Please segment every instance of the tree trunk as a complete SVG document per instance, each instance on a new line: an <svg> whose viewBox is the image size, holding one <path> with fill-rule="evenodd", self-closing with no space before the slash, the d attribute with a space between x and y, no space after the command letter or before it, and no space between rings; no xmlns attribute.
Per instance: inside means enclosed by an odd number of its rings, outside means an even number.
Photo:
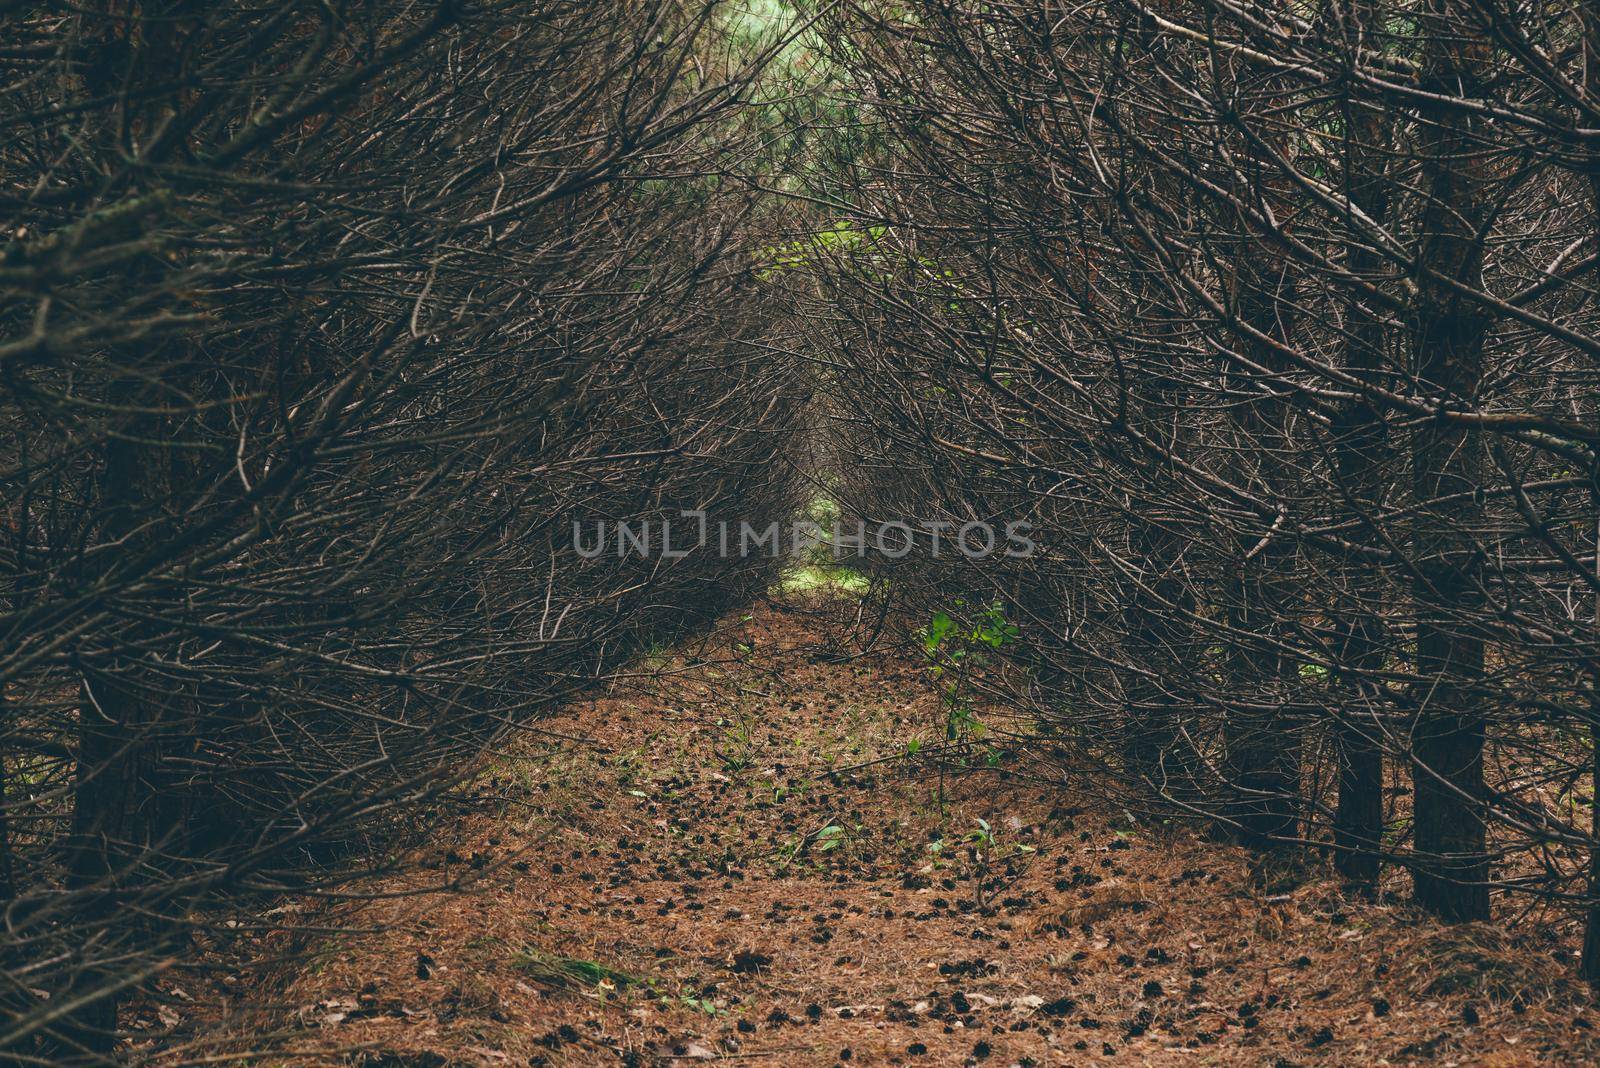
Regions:
<svg viewBox="0 0 1600 1068"><path fill-rule="evenodd" d="M1187 617L1192 601L1187 584L1173 574L1182 544L1174 534L1153 524L1141 524L1133 534L1133 558L1142 568L1141 582L1149 588L1135 588L1124 612L1126 650L1131 663L1125 674L1124 693L1127 717L1124 756L1128 772L1155 804L1194 800L1195 755L1183 736L1181 703L1171 690L1192 643L1192 625Z"/></svg>
<svg viewBox="0 0 1600 1068"><path fill-rule="evenodd" d="M1129 537L1130 558L1141 571L1123 607L1124 650L1130 662L1122 677L1126 718L1123 753L1126 770L1156 806L1196 801L1195 775L1198 758L1183 732L1181 687L1194 650L1193 593L1187 580L1178 573L1185 539L1155 516L1146 516L1130 507L1134 528ZM1129 419L1161 455L1151 457L1141 474L1150 499L1159 500L1171 493L1171 467L1168 459L1180 449L1178 420L1187 403L1186 387L1177 369L1183 350L1165 346L1162 326L1174 317L1150 280L1144 278L1144 319L1153 324L1154 342L1130 354L1127 406Z"/></svg>
<svg viewBox="0 0 1600 1068"><path fill-rule="evenodd" d="M1600 846L1591 846L1588 874L1588 891L1591 899L1586 916L1585 931L1580 960L1580 975L1592 989L1600 990ZM1591 676L1592 693L1590 702L1591 784L1591 835L1600 834L1600 670ZM1600 577L1600 529L1596 529L1597 577ZM1600 596L1596 596L1596 626L1600 628Z"/></svg>
<svg viewBox="0 0 1600 1068"><path fill-rule="evenodd" d="M64 1042L91 1056L110 1056L115 1045L118 969L97 966L92 957L116 957L136 935L124 911L157 847L159 790L160 703L142 690L138 657L117 652L136 644L137 636L116 629L99 635L80 651L79 725L72 833L69 845L67 885L80 896L74 922L89 947L67 994L76 998L101 992L58 1029ZM147 446L109 441L99 495L102 520L97 533L105 542L120 542L130 556L138 553L140 521L149 521L154 504ZM119 387L121 403L138 403L127 383ZM136 436L146 439L162 431L146 426Z"/></svg>
<svg viewBox="0 0 1600 1068"><path fill-rule="evenodd" d="M1300 830L1300 724L1289 710L1297 669L1282 643L1295 614L1293 570L1299 553L1292 537L1274 521L1262 521L1262 529L1246 529L1239 538L1226 591L1228 623L1234 633L1229 658L1235 700L1227 710L1224 726L1225 768L1230 793L1225 810L1227 824L1247 847L1298 861ZM1296 319L1296 269L1274 242L1263 236L1242 209L1232 221L1230 264L1233 312L1247 329L1235 331L1233 341L1244 360L1229 360L1224 375L1230 386L1231 426L1237 453L1236 480L1257 498L1286 509L1294 479L1289 438L1290 409L1277 376L1287 368L1275 344L1289 344ZM1290 201L1284 176L1248 141L1240 137L1233 150L1245 171L1235 175L1233 195L1239 205L1266 203L1281 211ZM1242 92L1241 111L1253 115L1280 103L1285 86L1250 78Z"/></svg>
<svg viewBox="0 0 1600 1068"><path fill-rule="evenodd" d="M1372 675L1383 667L1385 627L1381 611L1381 579L1371 564L1355 557L1342 568L1350 604L1334 618L1337 673L1342 701L1335 714L1334 742L1339 766L1338 791L1333 830L1336 868L1347 881L1366 893L1375 889L1379 875L1383 831L1381 721L1385 702ZM1382 410L1366 396L1355 397L1334 417L1333 460L1350 516L1367 535L1375 535L1374 515L1383 503L1384 474L1391 458L1386 425ZM1388 114L1373 103L1346 102L1346 193L1355 207L1381 225L1387 218L1390 198L1383 160L1390 139ZM1354 376L1372 382L1387 364L1386 329L1359 293L1347 305L1345 365ZM1353 224L1347 263L1352 275L1375 280L1381 258L1367 246L1358 224ZM1353 12L1362 37L1376 22L1372 3L1362 3Z"/></svg>
<svg viewBox="0 0 1600 1068"><path fill-rule="evenodd" d="M1415 792L1415 897L1423 908L1451 922L1489 918L1483 769L1484 723L1480 707L1485 645L1473 626L1483 606L1477 533L1483 511L1474 494L1481 486L1480 434L1438 418L1418 427L1413 458L1413 488L1419 508L1413 547L1416 567L1418 708L1412 757ZM1447 107L1423 107L1418 132L1424 207L1418 250L1418 305L1413 339L1416 378L1434 402L1446 406L1474 399L1481 379L1487 317L1449 283L1481 289L1483 260L1482 234L1492 203L1488 165L1479 154L1478 117ZM1475 27L1466 0L1429 0L1423 24L1426 37L1425 87L1445 96L1477 96L1488 67L1491 48Z"/></svg>
<svg viewBox="0 0 1600 1068"><path fill-rule="evenodd" d="M1580 961L1580 974L1593 990L1600 991L1600 662L1590 669L1589 733L1591 748L1591 777L1590 834L1595 840L1590 849L1587 885L1590 900L1586 913L1585 932ZM1600 102L1600 0L1584 0L1579 9L1583 39L1583 74L1581 87L1588 104ZM1591 152L1588 161L1592 216L1591 225L1600 238L1600 153ZM1600 515L1600 465L1591 472L1591 507ZM1596 520L1593 545L1596 555L1594 576L1600 581L1600 519ZM1600 594L1594 602L1594 626L1600 632Z"/></svg>
<svg viewBox="0 0 1600 1068"><path fill-rule="evenodd" d="M1228 594L1228 623L1235 634L1229 660L1237 702L1228 710L1224 727L1225 765L1231 795L1225 816L1242 844L1257 851L1294 852L1298 850L1301 786L1299 725L1285 707L1291 695L1294 664L1282 652L1281 641L1291 616L1291 571L1296 555L1290 536L1271 529L1240 541ZM1286 404L1276 395L1260 396L1260 389L1276 390L1274 382L1258 383L1248 371L1236 376L1241 392L1257 395L1237 402L1234 424L1241 457L1241 481L1267 500L1281 500L1289 473L1284 467ZM1293 316L1288 265L1263 251L1247 232L1242 233L1240 257L1235 266L1240 318L1265 334L1284 334ZM1276 369L1281 360L1269 347L1243 340L1253 362Z"/></svg>

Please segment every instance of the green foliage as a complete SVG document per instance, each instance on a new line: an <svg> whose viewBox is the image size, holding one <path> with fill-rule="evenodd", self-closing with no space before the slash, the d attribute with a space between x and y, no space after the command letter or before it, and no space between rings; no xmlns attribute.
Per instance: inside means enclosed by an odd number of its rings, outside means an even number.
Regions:
<svg viewBox="0 0 1600 1068"><path fill-rule="evenodd" d="M981 608L971 626L963 626L949 611L937 610L919 633L932 677L941 681L940 726L946 745L963 764L970 755L971 743L981 741L987 733L987 727L978 715L971 701L970 671L986 663L986 653L999 650L1020 635L1020 627L1006 619L1004 603L996 600ZM985 746L976 756L988 767L998 763L998 755ZM920 746L907 742L906 757L915 756ZM938 802L943 807L942 763ZM966 607L965 599L957 599L953 605L958 610Z"/></svg>
<svg viewBox="0 0 1600 1068"><path fill-rule="evenodd" d="M747 769L753 761L754 749L752 726L747 717L731 721L720 717L716 725L723 730L724 744L716 748L716 754L726 773L733 775Z"/></svg>
<svg viewBox="0 0 1600 1068"><path fill-rule="evenodd" d="M820 493L812 497L803 516L822 533L822 538L810 547L797 564L786 571L779 586L781 592L787 594L824 590L858 597L866 593L872 583L866 576L836 559L829 535L834 531L841 512L839 504L832 497Z"/></svg>
<svg viewBox="0 0 1600 1068"><path fill-rule="evenodd" d="M959 844L965 849L965 860L970 869L969 875L973 887L974 901L978 908L986 908L989 901L989 881L996 867L1035 853L1035 846L1007 841L987 819L974 818L974 828L961 837ZM945 863L940 858L946 855L959 856L958 852L951 849L946 839L941 834L928 845L927 852L934 858L937 865Z"/></svg>
<svg viewBox="0 0 1600 1068"><path fill-rule="evenodd" d="M876 225L859 228L847 220L816 231L803 238L766 247L758 252L758 259L765 265L757 269L756 276L763 281L770 281L787 271L808 267L823 257L857 249L879 241L886 231L886 226Z"/></svg>
<svg viewBox="0 0 1600 1068"><path fill-rule="evenodd" d="M854 596L860 596L870 588L870 580L859 572L842 565L823 566L815 563L807 563L791 569L785 573L779 584L780 591L786 594L810 592L817 590L831 590Z"/></svg>
<svg viewBox="0 0 1600 1068"><path fill-rule="evenodd" d="M923 632L923 642L925 651L932 656L955 625L952 619L944 610L936 612Z"/></svg>
<svg viewBox="0 0 1600 1068"><path fill-rule="evenodd" d="M580 988L620 990L642 984L642 980L638 977L592 960L544 954L530 947L517 954L511 961L512 968L527 978L547 986L558 988Z"/></svg>
<svg viewBox="0 0 1600 1068"><path fill-rule="evenodd" d="M688 994L682 994L675 999L675 1003L692 1011L698 1012L711 1016L716 1016L722 1014L723 1010L707 997ZM674 999L664 999L662 1000L671 1003Z"/></svg>
<svg viewBox="0 0 1600 1068"><path fill-rule="evenodd" d="M944 610L937 611L920 633L926 654L937 662L941 649L953 635L960 641L942 653L952 661L960 661L973 654L977 645L997 650L1020 635L1020 628L1006 619L1003 603L997 600L982 609L977 620L969 631L961 632L952 616Z"/></svg>

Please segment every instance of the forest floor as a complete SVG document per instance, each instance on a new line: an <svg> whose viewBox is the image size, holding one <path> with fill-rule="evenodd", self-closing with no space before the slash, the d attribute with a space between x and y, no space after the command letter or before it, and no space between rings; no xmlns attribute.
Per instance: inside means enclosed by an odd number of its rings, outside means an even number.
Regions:
<svg viewBox="0 0 1600 1068"><path fill-rule="evenodd" d="M1440 928L1396 904L1353 903L1325 876L1277 893L1253 887L1243 854L1186 830L1149 830L1101 799L1008 771L984 770L945 779L906 753L908 740L930 738L939 699L921 665L887 650L830 662L818 612L776 603L729 622L713 639L662 657L613 690L542 723L474 784L472 811L424 848L424 870L381 888L390 896L338 906L326 922L367 936L340 935L287 986L293 1029L280 1062L377 1066L658 1064L721 1060L774 1065L1378 1064L1507 1065L1600 1062L1600 1016L1571 985L1570 947L1478 927ZM416 893L464 871L474 876L467 894Z"/></svg>

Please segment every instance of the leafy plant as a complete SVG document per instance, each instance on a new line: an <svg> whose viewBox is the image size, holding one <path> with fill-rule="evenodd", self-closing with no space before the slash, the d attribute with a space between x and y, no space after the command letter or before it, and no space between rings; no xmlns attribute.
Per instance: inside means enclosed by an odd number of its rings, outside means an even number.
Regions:
<svg viewBox="0 0 1600 1068"><path fill-rule="evenodd" d="M585 988L606 992L613 992L641 984L641 978L596 961L545 954L535 949L529 948L518 953L511 961L512 968L527 978L544 985L560 989Z"/></svg>
<svg viewBox="0 0 1600 1068"><path fill-rule="evenodd" d="M751 724L748 718L742 717L734 722L719 717L716 724L723 730L724 744L716 748L715 752L725 771L730 774L735 774L749 767L754 759L754 744Z"/></svg>
<svg viewBox="0 0 1600 1068"><path fill-rule="evenodd" d="M1003 601L995 600L981 608L971 627L963 626L949 611L936 611L919 633L932 677L941 682L940 719L939 727L946 747L963 765L971 754L972 743L982 741L988 729L975 710L971 694L971 671L987 663L987 654L1000 649L1018 637L1021 628L1006 619ZM941 760L936 802L943 810L945 763ZM991 749L985 748L980 757L991 767L998 759ZM907 757L914 756L917 749L907 742ZM965 600L957 599L953 606L958 609L965 607Z"/></svg>

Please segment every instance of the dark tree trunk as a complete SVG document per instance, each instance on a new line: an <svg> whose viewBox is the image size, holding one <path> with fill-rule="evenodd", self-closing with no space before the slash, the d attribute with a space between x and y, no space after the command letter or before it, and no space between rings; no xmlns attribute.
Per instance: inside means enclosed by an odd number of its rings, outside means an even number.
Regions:
<svg viewBox="0 0 1600 1068"><path fill-rule="evenodd" d="M1235 700L1224 723L1225 767L1231 795L1224 814L1239 840L1250 849L1290 855L1298 852L1301 789L1299 724L1287 708L1296 666L1283 652L1282 639L1292 617L1292 570L1297 554L1291 536L1273 524L1240 540L1227 593L1229 626L1234 633L1229 659ZM1287 427L1289 412L1278 383L1245 366L1229 370L1237 394L1232 422L1238 454L1237 479L1263 500L1284 502L1289 481ZM1285 342L1295 318L1293 274L1290 265L1240 219L1233 283L1238 317L1256 333ZM1282 370L1282 355L1248 331L1235 338L1251 363L1275 373ZM1241 198L1274 197L1266 176L1255 176L1255 187L1241 190Z"/></svg>
<svg viewBox="0 0 1600 1068"><path fill-rule="evenodd" d="M1482 754L1485 734L1481 704L1485 646L1472 621L1483 608L1477 535L1483 512L1474 495L1481 485L1480 435L1454 422L1437 418L1418 427L1413 458L1413 489L1420 508L1413 548L1416 563L1418 712L1413 747L1415 798L1415 896L1421 907L1449 921L1486 920L1489 914ZM1484 224L1492 207L1488 168L1478 139L1480 118L1449 107L1424 107L1418 134L1425 205L1418 247L1419 291L1414 340L1415 374L1433 401L1447 407L1475 398L1482 374L1487 320L1482 310L1461 295L1450 283L1478 290L1482 285ZM1463 0L1430 0L1425 16L1427 89L1449 96L1476 96L1491 54Z"/></svg>
<svg viewBox="0 0 1600 1068"><path fill-rule="evenodd" d="M1141 587L1134 590L1125 612L1126 650L1132 662L1125 673L1124 694L1128 711L1124 753L1128 770L1154 803L1194 800L1195 757L1182 732L1182 701L1173 691L1194 638L1188 614L1193 610L1189 585L1174 574L1182 544L1175 535L1153 524L1141 524L1134 533L1133 557L1142 566Z"/></svg>
<svg viewBox="0 0 1600 1068"><path fill-rule="evenodd" d="M1342 877L1359 890L1368 894L1375 889L1380 874L1383 827L1382 783L1383 769L1379 719L1383 708L1373 686L1366 682L1362 673L1381 667L1383 652L1381 623L1375 614L1345 621L1339 660L1348 677L1344 690L1347 698L1338 714L1334 735L1339 764L1338 794L1334 822L1335 865Z"/></svg>
<svg viewBox="0 0 1600 1068"><path fill-rule="evenodd" d="M1600 990L1600 847L1591 847L1588 874L1588 889L1591 899L1586 916L1585 931L1580 961L1580 975L1591 988ZM1591 833L1600 832L1600 673L1592 681L1595 690L1590 703L1591 781ZM1600 613L1600 599L1597 599L1597 613Z"/></svg>
<svg viewBox="0 0 1600 1068"><path fill-rule="evenodd" d="M1289 692L1283 674L1289 669L1280 654L1262 647L1274 637L1279 592L1268 569L1241 564L1239 576L1230 590L1230 626L1241 633L1256 627L1256 634L1236 639L1231 669L1237 702L1228 711L1224 729L1226 751L1225 765L1230 797L1224 813L1238 840L1251 850L1292 852L1298 849L1300 772L1298 724L1283 706Z"/></svg>
<svg viewBox="0 0 1600 1068"><path fill-rule="evenodd" d="M1340 771L1334 825L1335 867L1346 880L1365 892L1377 887L1383 831L1381 720L1386 705L1372 675L1383 667L1386 628L1381 614L1381 581L1372 565L1356 557L1343 568L1348 603L1333 619L1341 700L1335 714L1334 742ZM1357 396L1334 418L1333 459L1349 511L1367 540L1376 541L1375 514L1380 507L1391 453L1383 411L1368 397ZM1355 207L1380 224L1388 220L1389 184L1383 162L1390 138L1388 114L1370 102L1346 101L1345 191ZM1359 292L1347 305L1345 365L1353 375L1375 383L1387 360L1386 329ZM1383 264L1353 220L1347 266L1355 276L1374 281ZM1364 34L1376 21L1372 4L1364 2L1355 9L1355 30Z"/></svg>
<svg viewBox="0 0 1600 1068"><path fill-rule="evenodd" d="M122 969L97 967L93 957L115 956L139 938L128 905L146 869L154 862L160 826L156 808L171 802L158 790L160 735L163 729L160 702L144 689L137 653L117 652L137 646L138 636L113 624L107 632L92 636L79 653L79 723L73 817L67 876L68 887L82 896L77 921L92 940L67 996L92 998L59 1029L63 1042L93 1056L108 1056L114 1049L118 1000L114 992ZM102 541L124 544L128 555L137 555L141 522L152 520L153 494L149 448L111 440L107 447L99 494L102 519L98 532ZM137 403L129 385L117 389L120 403ZM141 438L155 429L145 426Z"/></svg>
<svg viewBox="0 0 1600 1068"><path fill-rule="evenodd" d="M6 811L8 770L6 756L0 752L0 901L13 901L16 893L12 852L9 829L9 819ZM4 707L4 696L0 693L0 712Z"/></svg>
<svg viewBox="0 0 1600 1068"><path fill-rule="evenodd" d="M1580 975L1594 989L1600 992L1600 663L1591 669L1590 723L1591 775L1590 834L1596 841L1591 847L1587 885L1591 900L1586 913L1585 933L1580 962ZM1600 0L1587 0L1579 7L1583 33L1584 57L1582 89L1592 103L1600 96ZM1591 153L1589 174L1591 201L1594 217L1590 223L1600 236L1600 153ZM1591 505L1600 512L1600 465L1591 476ZM1600 521L1597 521L1593 546L1596 552L1595 577L1600 582ZM1600 632L1600 595L1596 595L1594 611L1594 626Z"/></svg>
<svg viewBox="0 0 1600 1068"><path fill-rule="evenodd" d="M1125 653L1131 662L1122 674L1126 717L1123 757L1127 771L1154 805L1196 801L1195 775L1198 758L1183 731L1184 681L1194 650L1192 585L1180 574L1185 539L1155 514L1134 517L1129 547L1131 562L1141 570L1124 603ZM1154 325L1155 343L1129 354L1128 417L1155 453L1140 467L1152 501L1171 496L1171 459L1181 449L1179 423L1186 401L1185 385L1177 371L1183 352L1163 346L1163 325L1174 319L1172 311L1159 297L1154 281L1143 279L1148 321Z"/></svg>
<svg viewBox="0 0 1600 1068"><path fill-rule="evenodd" d="M1251 849L1291 851L1298 848L1300 779L1299 724L1286 706L1290 698L1293 665L1279 647L1289 614L1290 570L1295 554L1270 532L1254 546L1241 544L1233 581L1228 586L1228 623L1234 634L1229 660L1235 702L1228 710L1224 728L1226 751L1225 765L1231 796L1225 815L1240 841ZM1240 418L1241 441L1259 443L1263 471L1257 473L1269 486L1278 485L1274 458L1278 408L1276 401L1261 401Z"/></svg>

